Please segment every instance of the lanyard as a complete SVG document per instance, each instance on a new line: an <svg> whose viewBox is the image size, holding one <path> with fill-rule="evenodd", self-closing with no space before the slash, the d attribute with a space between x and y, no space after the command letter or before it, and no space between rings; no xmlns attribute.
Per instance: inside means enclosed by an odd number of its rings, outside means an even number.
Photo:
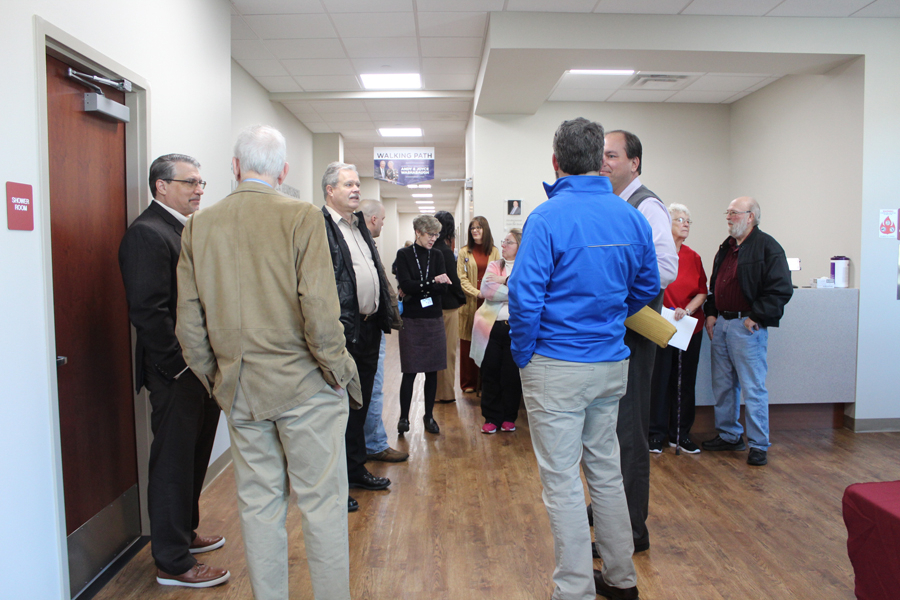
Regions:
<svg viewBox="0 0 900 600"><path fill-rule="evenodd" d="M422 281L427 281L429 271L430 267L430 252L426 249L428 260L426 264L426 268L423 275L416 248L414 243L413 248L414 256L416 260L420 275L422 277Z"/></svg>

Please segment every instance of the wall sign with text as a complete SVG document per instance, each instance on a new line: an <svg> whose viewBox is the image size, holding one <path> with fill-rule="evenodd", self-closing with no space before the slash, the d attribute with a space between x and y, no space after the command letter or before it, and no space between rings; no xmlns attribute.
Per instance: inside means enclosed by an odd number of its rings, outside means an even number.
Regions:
<svg viewBox="0 0 900 600"><path fill-rule="evenodd" d="M6 182L7 200L7 218L9 230L19 230L34 231L33 203L33 191L31 185L11 182Z"/></svg>

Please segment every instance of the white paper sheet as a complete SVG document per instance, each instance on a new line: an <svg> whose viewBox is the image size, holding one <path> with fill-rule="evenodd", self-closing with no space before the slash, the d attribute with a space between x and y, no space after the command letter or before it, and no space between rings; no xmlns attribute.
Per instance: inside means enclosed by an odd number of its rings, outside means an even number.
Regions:
<svg viewBox="0 0 900 600"><path fill-rule="evenodd" d="M682 350L686 350L690 342L698 319L691 316L685 315L680 321L676 321L674 317L674 310L663 307L661 311L662 316L676 327L677 331L668 343L669 346L673 346Z"/></svg>

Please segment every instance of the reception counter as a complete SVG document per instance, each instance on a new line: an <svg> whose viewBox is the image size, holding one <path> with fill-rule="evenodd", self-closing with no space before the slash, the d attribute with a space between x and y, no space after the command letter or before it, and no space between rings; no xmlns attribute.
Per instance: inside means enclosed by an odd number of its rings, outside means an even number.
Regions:
<svg viewBox="0 0 900 600"><path fill-rule="evenodd" d="M859 296L859 289L818 289L800 288L794 290L793 297L787 305L779 327L769 329L767 387L771 404L855 403ZM710 342L704 332L696 389L696 402L698 406L714 405L710 375Z"/></svg>

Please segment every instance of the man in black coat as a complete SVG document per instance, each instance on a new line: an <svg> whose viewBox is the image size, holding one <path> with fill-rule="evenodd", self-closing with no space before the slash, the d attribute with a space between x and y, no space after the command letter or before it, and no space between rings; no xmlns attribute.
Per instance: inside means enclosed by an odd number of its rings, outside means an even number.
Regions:
<svg viewBox="0 0 900 600"><path fill-rule="evenodd" d="M231 574L226 570L199 563L192 555L217 549L226 542L222 536L198 536L199 513L198 502L214 442L220 410L201 382L187 366L175 333L177 296L176 269L181 250L181 234L188 216L198 209L205 184L200 178L199 163L188 155L169 154L158 158L151 164L149 181L153 202L127 229L119 250L119 262L126 291L130 319L137 332L136 355L136 392L146 385L150 395L152 441L149 465L148 503L151 528L152 553L158 570L157 580L160 584L191 587L208 587L225 582Z"/></svg>

